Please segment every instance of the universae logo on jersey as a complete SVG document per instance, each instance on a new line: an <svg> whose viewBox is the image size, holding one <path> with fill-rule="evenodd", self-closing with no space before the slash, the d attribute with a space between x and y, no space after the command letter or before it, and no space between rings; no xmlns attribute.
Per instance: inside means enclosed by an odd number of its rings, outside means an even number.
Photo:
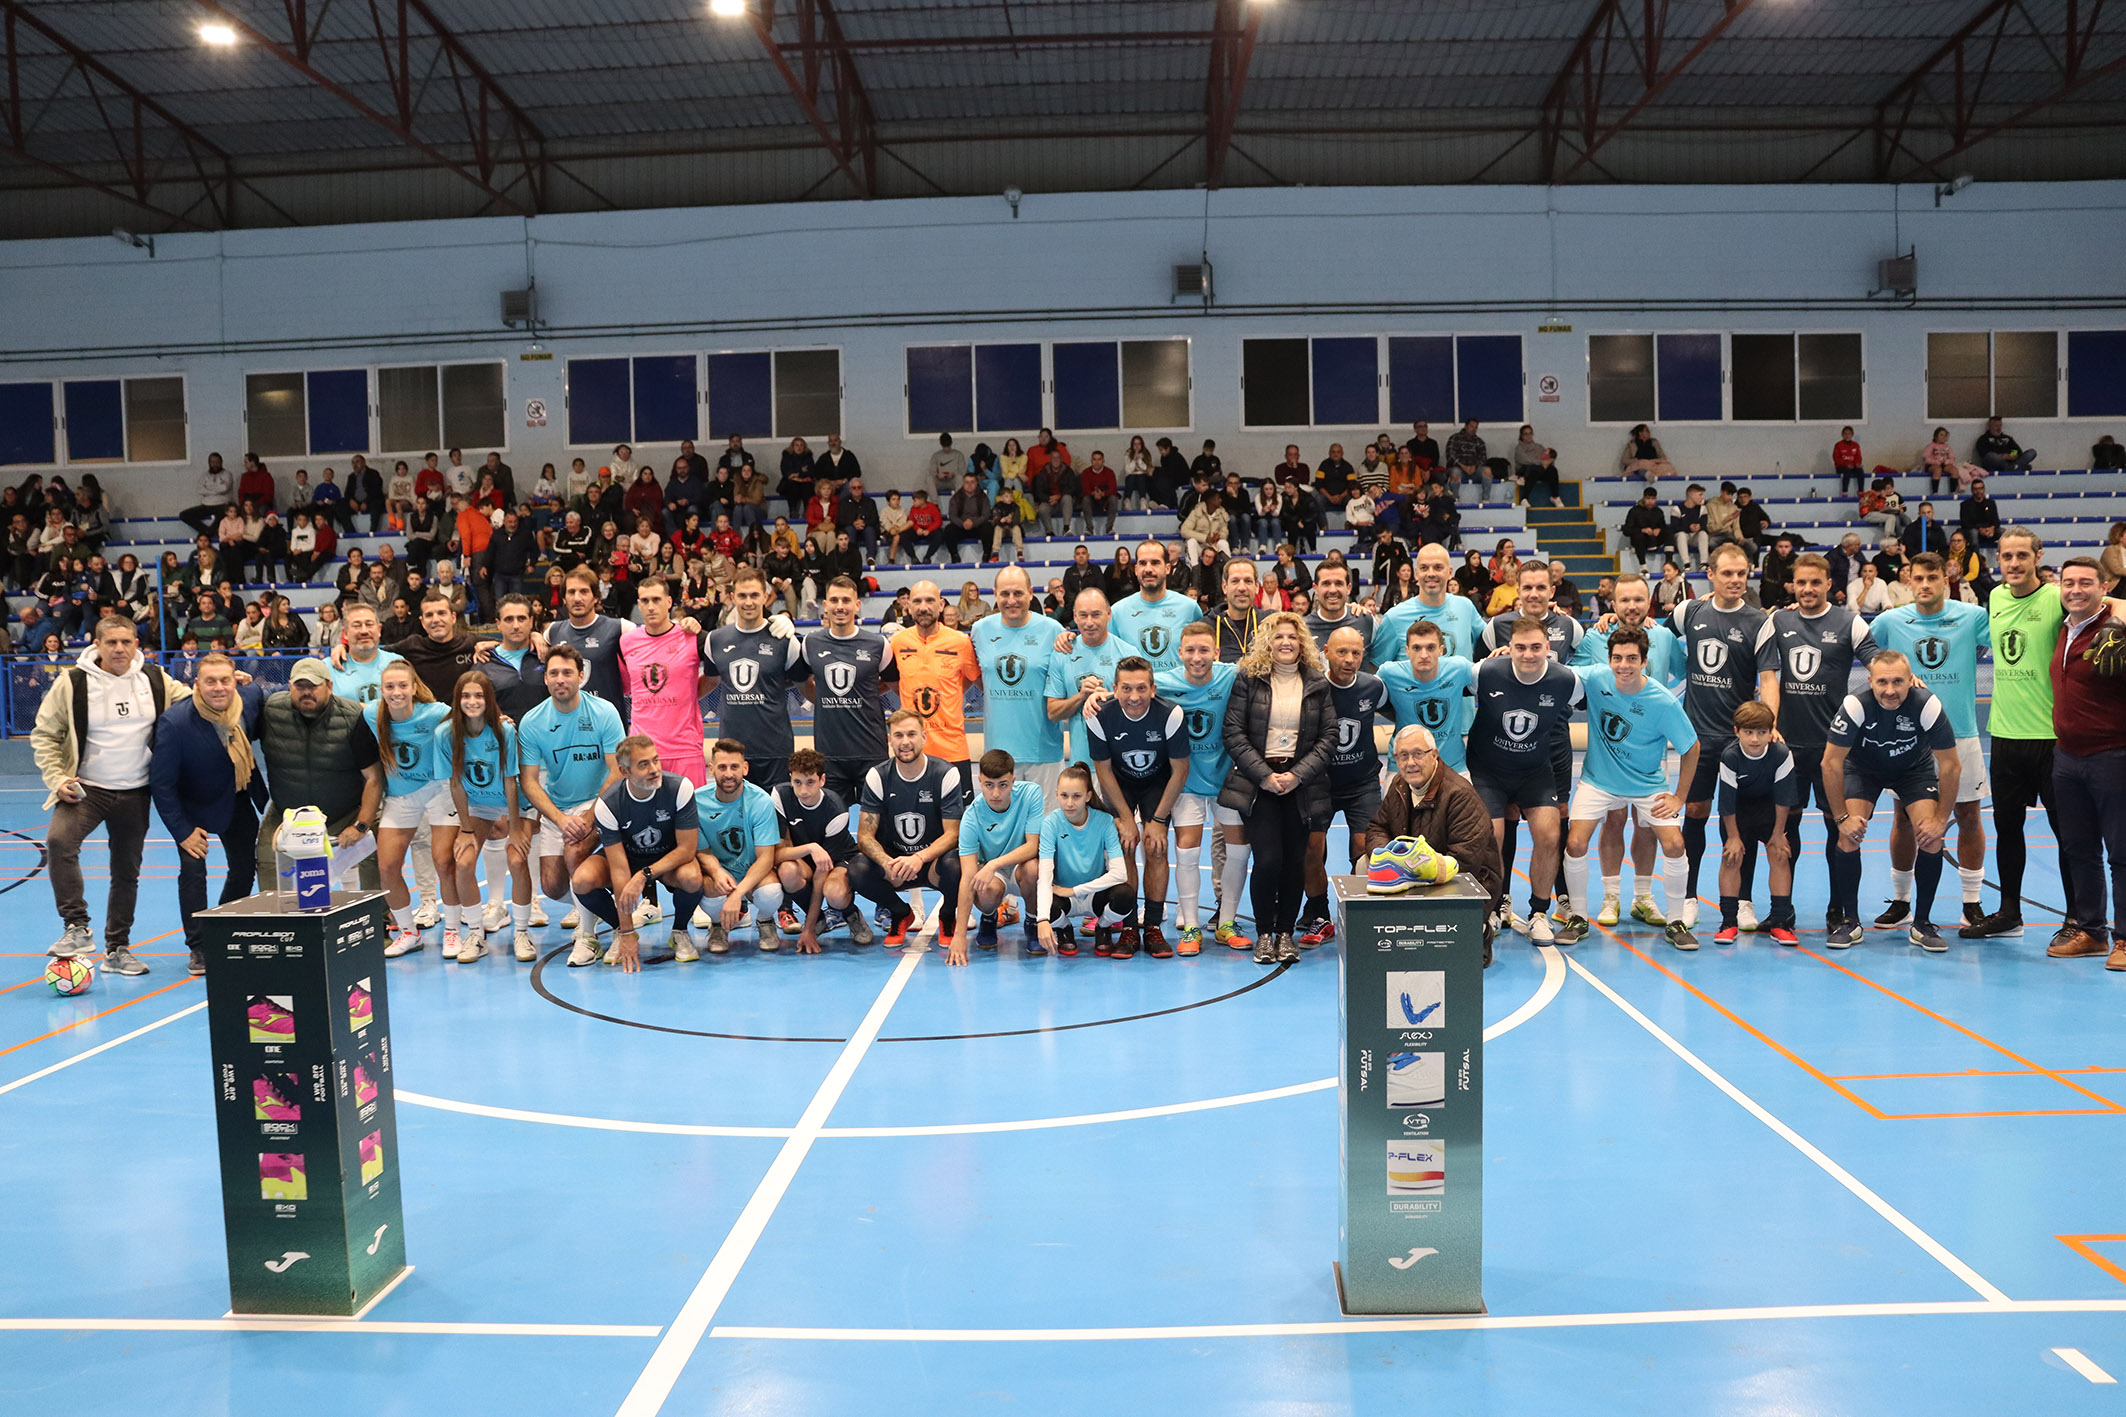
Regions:
<svg viewBox="0 0 2126 1417"><path fill-rule="evenodd" d="M730 679L733 688L742 693L752 693L758 688L760 681L760 668L753 660L742 658L733 661L730 667Z"/></svg>
<svg viewBox="0 0 2126 1417"><path fill-rule="evenodd" d="M660 662L653 662L645 667L643 677L645 685L651 693L657 694L663 691L668 681L668 673L665 665Z"/></svg>
<svg viewBox="0 0 2126 1417"><path fill-rule="evenodd" d="M724 854L735 858L745 846L747 837L745 832L741 827L733 826L722 829L718 834L718 840L723 849Z"/></svg>
<svg viewBox="0 0 2126 1417"><path fill-rule="evenodd" d="M1163 626L1154 624L1143 626L1138 643L1148 656L1158 657L1164 654L1169 642L1169 631Z"/></svg>
<svg viewBox="0 0 2126 1417"><path fill-rule="evenodd" d="M894 825L900 840L904 842L916 842L922 840L922 834L926 821L925 815L919 812L900 812L894 816Z"/></svg>
<svg viewBox="0 0 2126 1417"><path fill-rule="evenodd" d="M1160 754L1154 750L1142 749L1132 749L1122 752L1121 758L1124 765L1133 776L1148 776L1158 764Z"/></svg>
<svg viewBox="0 0 2126 1417"><path fill-rule="evenodd" d="M1222 734L1222 725L1216 725L1212 714L1208 710L1194 709L1187 712L1188 731L1192 740L1200 742L1211 738L1215 730Z"/></svg>
<svg viewBox="0 0 2126 1417"><path fill-rule="evenodd" d="M646 851L653 849L662 843L664 832L661 827L651 825L643 828L632 834L631 840L639 850Z"/></svg>
<svg viewBox="0 0 2126 1417"><path fill-rule="evenodd" d="M1005 653L998 658L995 665L997 676L1002 684L1015 687L1021 683L1026 671L1026 662L1024 657L1015 653Z"/></svg>
<svg viewBox="0 0 2126 1417"><path fill-rule="evenodd" d="M1718 639L1709 638L1699 641L1696 647L1695 656L1699 669L1708 674L1717 674L1725 668L1729 657L1726 643Z"/></svg>
<svg viewBox="0 0 2126 1417"><path fill-rule="evenodd" d="M1501 723L1508 736L1516 741L1525 741L1533 734L1538 722L1538 716L1530 710L1514 709L1502 715Z"/></svg>
<svg viewBox="0 0 2126 1417"><path fill-rule="evenodd" d="M1810 646L1798 646L1789 653L1788 660L1793 677L1802 680L1812 680L1822 666L1823 658L1820 650Z"/></svg>
<svg viewBox="0 0 2126 1417"><path fill-rule="evenodd" d="M1950 648L1948 640L1935 636L1920 638L1914 645L1915 657L1923 668L1930 670L1938 669L1945 665L1949 657Z"/></svg>
<svg viewBox="0 0 2126 1417"><path fill-rule="evenodd" d="M851 694L857 684L858 672L854 665L839 661L828 664L823 676L831 695L845 697Z"/></svg>
<svg viewBox="0 0 2126 1417"><path fill-rule="evenodd" d="M1623 742L1629 735L1631 727L1629 720L1620 714L1606 710L1601 716L1600 731L1605 741L1614 744Z"/></svg>
<svg viewBox="0 0 2126 1417"><path fill-rule="evenodd" d="M2026 645L2025 633L2017 629L2010 629L2003 633L1995 644L2002 659L2011 664L2019 663Z"/></svg>
<svg viewBox="0 0 2126 1417"><path fill-rule="evenodd" d="M1356 749L1359 742L1362 726L1359 720L1350 718L1339 718L1336 749L1338 753L1349 753Z"/></svg>

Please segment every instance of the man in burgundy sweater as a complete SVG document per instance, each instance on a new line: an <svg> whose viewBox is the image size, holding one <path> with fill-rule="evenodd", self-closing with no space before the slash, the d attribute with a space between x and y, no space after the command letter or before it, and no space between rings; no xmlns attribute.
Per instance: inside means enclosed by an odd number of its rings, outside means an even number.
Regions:
<svg viewBox="0 0 2126 1417"><path fill-rule="evenodd" d="M2058 576L2065 621L2050 663L2055 725L2054 778L2060 822L2074 825L2060 833L2059 852L2074 888L2070 926L2047 950L2055 958L2108 955L2106 969L2126 972L2126 712L2126 677L2126 628L2105 604L2103 572L2095 559L2075 556L2063 562ZM2107 925L2105 857L2116 920Z"/></svg>

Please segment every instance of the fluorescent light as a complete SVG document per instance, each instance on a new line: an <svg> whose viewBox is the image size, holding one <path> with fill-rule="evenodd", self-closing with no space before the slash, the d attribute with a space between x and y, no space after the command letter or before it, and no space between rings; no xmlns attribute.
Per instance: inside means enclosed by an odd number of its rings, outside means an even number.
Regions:
<svg viewBox="0 0 2126 1417"><path fill-rule="evenodd" d="M746 12L746 0L710 0L709 8L712 14L724 18L733 18L742 17Z"/></svg>
<svg viewBox="0 0 2126 1417"><path fill-rule="evenodd" d="M224 23L211 22L200 25L198 32L200 39L207 44L220 47L234 46L237 42L238 34L234 27Z"/></svg>

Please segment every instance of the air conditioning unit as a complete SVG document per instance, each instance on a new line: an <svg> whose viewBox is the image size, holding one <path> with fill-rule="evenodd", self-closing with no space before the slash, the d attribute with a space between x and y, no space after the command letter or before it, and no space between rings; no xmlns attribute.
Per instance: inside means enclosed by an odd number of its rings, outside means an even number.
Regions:
<svg viewBox="0 0 2126 1417"><path fill-rule="evenodd" d="M1915 295L1917 287L1917 264L1915 251L1903 255L1881 259L1878 264L1878 291L1891 292L1901 295Z"/></svg>
<svg viewBox="0 0 2126 1417"><path fill-rule="evenodd" d="M506 290L500 293L501 323L510 328L533 326L536 317L535 310L534 288L529 287L519 290Z"/></svg>
<svg viewBox="0 0 2126 1417"><path fill-rule="evenodd" d="M1211 297L1212 269L1208 262L1178 264L1173 267L1173 298L1187 298L1200 299L1208 302Z"/></svg>

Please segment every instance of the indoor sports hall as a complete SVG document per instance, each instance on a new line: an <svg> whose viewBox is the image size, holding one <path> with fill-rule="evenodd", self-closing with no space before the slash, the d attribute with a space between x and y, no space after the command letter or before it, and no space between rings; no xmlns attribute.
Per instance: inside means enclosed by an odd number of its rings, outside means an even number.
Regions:
<svg viewBox="0 0 2126 1417"><path fill-rule="evenodd" d="M8 617L0 728L0 1414L623 1414L1640 1412L1837 1414L2112 1412L2126 1367L2126 944L2107 845L2126 848L2125 682L2101 653L2126 551L2126 272L2107 237L2126 209L2126 14L2073 0L1530 0L1477 4L1359 0L410 0L398 9L242 0L0 0L0 520ZM1475 1259L1413 1223L1393 1233L1408 1310L1346 1311L1359 1186L1382 1162L1357 1110L1359 906L1431 911L1454 883L1369 897L1347 814L1326 829L1332 937L1264 957L1252 887L1227 902L1209 843L1179 846L1165 929L1204 919L1200 953L1033 954L1017 923L955 967L926 883L905 934L858 943L869 900L824 923L816 955L750 914L687 961L669 888L637 923L642 969L571 965L580 911L595 960L620 944L568 891L519 924L488 853L455 960L428 921L357 995L388 1008L388 1043L355 1071L385 1102L394 1216L339 1258L403 1244L407 1268L338 1315L272 1313L244 1296L324 1257L239 1253L238 1203L312 1204L340 1183L302 1158L232 1190L222 1012L238 947L190 972L179 841L144 775L209 708L196 686L221 648L269 706L354 642L346 611L367 605L414 660L432 596L458 597L447 629L518 652L503 617L521 586L547 657L567 636L566 575L584 564L603 614L634 624L655 575L703 628L749 622L750 566L798 640L824 633L830 557L851 556L860 631L981 626L1019 566L1040 613L1084 636L1082 584L1146 596L1145 543L1178 545L1204 619L1320 613L1323 570L1341 563L1356 615L1420 594L1401 568L1439 540L1470 624L1535 615L1519 567L1552 567L1540 604L1578 645L1643 572L1654 624L1687 625L1741 547L1770 677L1814 676L1775 641L1810 555L1880 638L1945 592L1985 639L1914 638L1908 664L1961 776L1989 778L1916 869L1947 948L1918 948L1887 795L1858 839L1860 943L1834 942L1825 814L1801 806L1792 946L1773 939L1768 855L1753 853L1750 928L1725 941L1717 810L1683 931L1633 918L1648 884L1627 860L1619 911L1560 944L1522 823L1468 1045L1481 1103L1428 1182L1480 1236L1481 1305L1426 1302L1431 1274ZM75 788L149 812L137 871L101 824L77 848L86 986L66 993ZM158 676L153 723L114 726L97 656L114 617ZM964 687L965 763L1004 743L1011 670L985 659ZM891 514L980 495L979 525L933 549ZM826 673L769 704L799 750L824 742ZM650 550L578 525L648 484ZM747 674L718 673L703 635L702 736L716 741ZM1393 796L1404 727L1389 704L1357 731ZM1689 639L1659 690L1691 706L1722 645ZM2035 742L2066 811L2003 800ZM258 735L218 770L289 782L285 751ZM1024 449L1073 474L1078 516L1049 503ZM113 891L138 883L125 967L107 951ZM283 1089L258 1134L299 1137L311 1097ZM2042 632L2001 611L2022 585L2065 607ZM370 600L355 550L423 573ZM749 773L804 766L770 735L748 734ZM691 455L737 490L679 504ZM778 608L776 518L803 544ZM1256 568L1253 609L1221 601L1238 561ZM1571 729L1573 783L1594 771L1585 715ZM890 680L876 709L939 708ZM1415 652L1369 638L1365 675ZM1832 694L1872 695L1880 657ZM1474 981L1479 933L1451 946Z"/></svg>

